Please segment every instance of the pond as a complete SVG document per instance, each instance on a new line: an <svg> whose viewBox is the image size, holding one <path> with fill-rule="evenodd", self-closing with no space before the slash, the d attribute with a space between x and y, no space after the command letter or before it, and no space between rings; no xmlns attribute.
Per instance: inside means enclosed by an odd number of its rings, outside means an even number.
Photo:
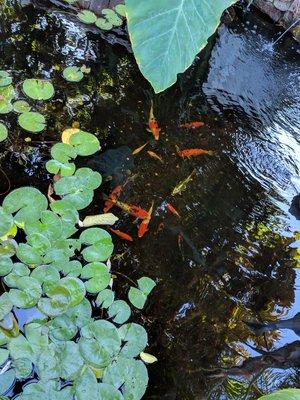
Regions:
<svg viewBox="0 0 300 400"><path fill-rule="evenodd" d="M300 192L299 65L299 47L288 35L273 48L272 43L280 33L266 18L253 9L237 8L234 18L228 17L188 71L179 77L177 84L166 92L155 96L137 68L133 56L126 47L126 41L112 45L102 38L97 30L90 30L71 15L56 8L41 9L29 5L22 8L9 9L0 19L0 69L9 70L17 83L29 77L51 78L57 88L56 97L42 109L48 120L47 130L37 135L26 134L17 127L15 114L2 117L9 127L9 139L1 144L1 200L10 189L25 185L36 186L46 194L51 177L44 168L51 145L60 139L60 133L75 122L83 129L98 135L102 148L100 153L78 163L86 163L103 174L107 181L96 193L89 211L94 215L103 210L103 193L109 194L116 185L126 182L120 200L139 205L148 210L154 201L154 213L149 232L139 240L132 218L114 207L113 212L120 218L116 228L133 235L134 241L129 244L114 236L115 251L111 261L121 291L134 279L147 275L158 283L143 312L135 312L135 319L146 327L149 333L149 352L158 358L158 362L149 366L150 380L145 399L257 399L262 393L284 387L300 387L299 375L300 359L290 355L300 350L299 336L291 329L274 330L257 336L243 321L263 322L285 320L300 312L300 276L296 250L299 245L300 218L299 199L294 197ZM92 70L80 83L66 83L61 74L66 65L84 65ZM162 131L160 140L156 142L146 130L151 101ZM181 149L201 147L214 153L184 160L178 156L176 146ZM179 125L200 120L206 124L199 129L184 129ZM172 195L173 189L191 175L190 181L180 193ZM180 216L168 212L167 202L174 206ZM132 151L146 143L146 147L133 157ZM155 152L161 159L150 157L148 151Z"/></svg>

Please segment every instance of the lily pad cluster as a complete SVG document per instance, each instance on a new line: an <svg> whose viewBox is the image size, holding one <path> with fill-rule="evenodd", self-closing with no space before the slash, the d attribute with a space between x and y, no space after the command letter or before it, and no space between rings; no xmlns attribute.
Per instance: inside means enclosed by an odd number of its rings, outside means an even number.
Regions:
<svg viewBox="0 0 300 400"><path fill-rule="evenodd" d="M21 400L59 399L66 400L84 400L88 398L99 400L139 400L144 395L148 381L145 353L148 337L144 327L131 321L131 308L126 301L116 299L109 259L113 251L113 244L110 234L101 228L95 227L81 230L78 211L88 206L93 200L94 192L101 184L101 174L85 167L77 169L72 161L76 156L92 154L100 148L99 140L92 134L78 130L69 139L69 143L56 143L51 150L52 159L47 164L47 170L62 176L54 185L55 199L49 205L47 197L34 187L23 187L15 189L6 196L0 209L0 275L7 291L0 296L0 397L8 394L16 381L28 381L16 399ZM128 294L130 303L139 309L143 307L149 294L155 286L154 280L144 277L138 281L138 288L130 288ZM21 325L18 320L19 309L28 309L31 317Z"/></svg>
<svg viewBox="0 0 300 400"><path fill-rule="evenodd" d="M101 9L102 16L98 17L96 14L89 10L83 10L78 13L77 16L80 21L89 24L95 24L99 28L105 30L110 30L114 27L120 27L123 23L123 18L126 14L126 10L125 5L120 4L115 7L115 10L109 9Z"/></svg>
<svg viewBox="0 0 300 400"><path fill-rule="evenodd" d="M32 110L32 106L27 101L20 99L13 102L13 100L18 96L12 84L12 79L7 71L0 71L0 114L7 114L13 111L18 114L18 123L21 128L29 132L36 133L43 131L46 126L46 119L41 113ZM43 101L51 99L54 94L54 88L51 82L47 80L37 79L26 79L22 85L22 90L24 94L31 99L37 101ZM0 122L0 142L6 139L8 135L7 128L3 122Z"/></svg>

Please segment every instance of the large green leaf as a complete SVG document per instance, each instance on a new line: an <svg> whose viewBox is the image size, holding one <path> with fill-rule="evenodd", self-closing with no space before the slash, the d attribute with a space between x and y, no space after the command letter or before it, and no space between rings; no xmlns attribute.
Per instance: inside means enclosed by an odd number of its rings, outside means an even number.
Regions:
<svg viewBox="0 0 300 400"><path fill-rule="evenodd" d="M136 60L142 73L151 83L156 93L161 92L176 82L177 74L185 71L192 63L195 57L206 44L208 39L218 27L223 11L236 1L232 0L153 0L149 1L133 0L126 0L126 7L129 33Z"/></svg>
<svg viewBox="0 0 300 400"><path fill-rule="evenodd" d="M300 389L284 389L269 395L266 395L259 398L259 400L300 400Z"/></svg>

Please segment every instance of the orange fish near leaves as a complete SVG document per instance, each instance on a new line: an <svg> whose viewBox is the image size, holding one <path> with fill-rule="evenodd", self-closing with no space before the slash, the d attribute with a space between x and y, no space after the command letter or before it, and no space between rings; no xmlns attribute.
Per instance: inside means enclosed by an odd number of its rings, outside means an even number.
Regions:
<svg viewBox="0 0 300 400"><path fill-rule="evenodd" d="M193 121L195 122L191 122L179 125L180 128L193 129L199 128L204 126L205 125L204 122L198 121Z"/></svg>
<svg viewBox="0 0 300 400"><path fill-rule="evenodd" d="M174 214L175 215L180 218L180 216L176 209L169 203L168 204L167 202L166 207L170 213Z"/></svg>
<svg viewBox="0 0 300 400"><path fill-rule="evenodd" d="M154 204L153 200L150 208L151 209L149 209L147 217L142 221L138 228L138 237L141 238L142 238L149 229L149 225L152 215Z"/></svg>
<svg viewBox="0 0 300 400"><path fill-rule="evenodd" d="M159 128L158 123L154 115L153 110L153 102L151 102L151 106L148 123L150 133L151 131L153 135L155 140L159 140L160 133L161 129Z"/></svg>
<svg viewBox="0 0 300 400"><path fill-rule="evenodd" d="M115 200L114 203L116 206L120 208L127 213L135 217L136 218L144 219L147 218L148 214L148 212L142 208L141 207L125 203L118 200Z"/></svg>
<svg viewBox="0 0 300 400"><path fill-rule="evenodd" d="M132 243L133 239L129 234L128 234L119 230L117 230L110 228L109 230L113 233L120 237L122 239L127 241L131 241Z"/></svg>
<svg viewBox="0 0 300 400"><path fill-rule="evenodd" d="M114 188L105 202L103 212L106 213L114 206L115 202L120 196L123 189L124 188L120 185L119 185L115 188Z"/></svg>
<svg viewBox="0 0 300 400"><path fill-rule="evenodd" d="M213 151L209 150L202 149L198 148L188 149L180 150L176 145L177 152L180 157L185 158L193 157L203 155L213 155L214 153Z"/></svg>

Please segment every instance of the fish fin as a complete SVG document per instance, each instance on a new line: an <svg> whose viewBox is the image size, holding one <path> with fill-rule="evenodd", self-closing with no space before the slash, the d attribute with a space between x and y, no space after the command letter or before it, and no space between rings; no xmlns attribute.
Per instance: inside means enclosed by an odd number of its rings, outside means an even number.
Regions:
<svg viewBox="0 0 300 400"><path fill-rule="evenodd" d="M152 130L148 128L146 130L151 133L152 133Z"/></svg>

